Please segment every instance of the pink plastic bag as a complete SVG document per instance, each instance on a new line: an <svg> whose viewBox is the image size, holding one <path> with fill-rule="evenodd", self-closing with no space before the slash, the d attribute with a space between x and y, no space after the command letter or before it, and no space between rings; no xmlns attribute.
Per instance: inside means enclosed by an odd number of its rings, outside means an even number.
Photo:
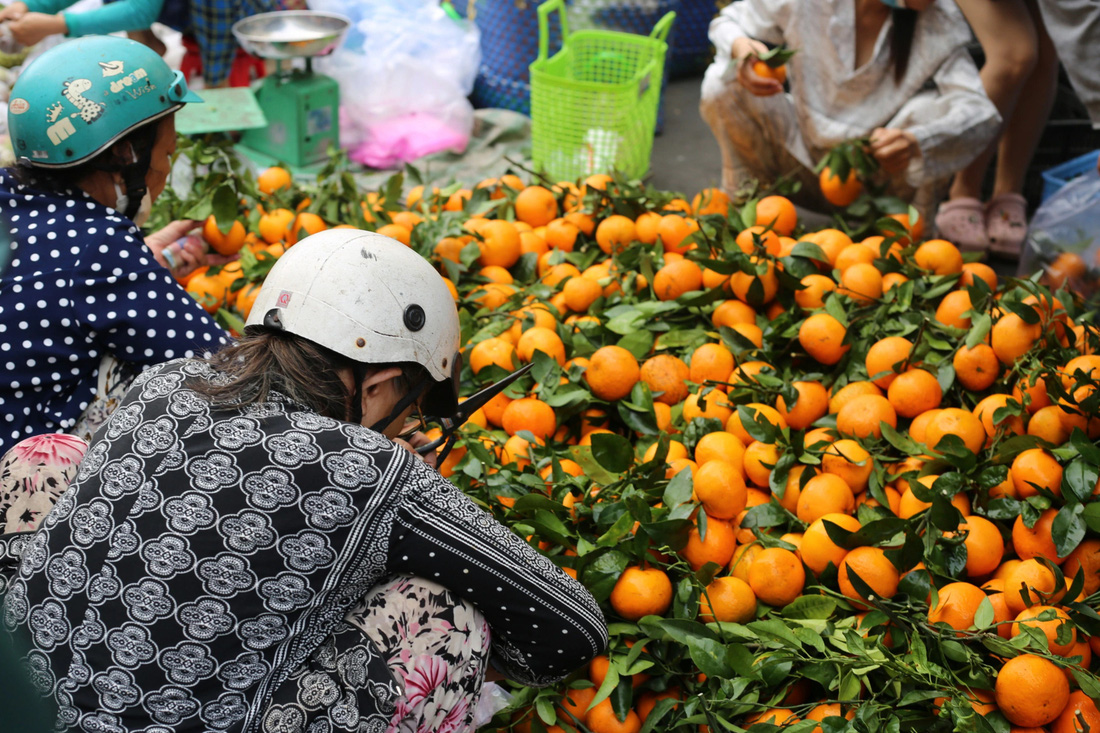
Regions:
<svg viewBox="0 0 1100 733"><path fill-rule="evenodd" d="M429 154L444 151L463 153L469 140L468 131L451 127L443 120L433 115L424 113L412 113L392 118L370 125L366 129L365 141L349 150L349 156L352 160L373 168L384 169L397 167Z"/></svg>

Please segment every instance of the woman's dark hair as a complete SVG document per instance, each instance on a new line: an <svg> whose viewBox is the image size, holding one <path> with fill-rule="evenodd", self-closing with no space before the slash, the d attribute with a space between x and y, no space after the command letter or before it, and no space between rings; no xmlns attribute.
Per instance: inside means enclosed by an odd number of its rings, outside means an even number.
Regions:
<svg viewBox="0 0 1100 733"><path fill-rule="evenodd" d="M188 386L211 401L215 408L236 409L268 400L271 392L275 391L321 415L344 421L353 421L352 401L356 390L349 390L338 373L343 368L351 368L358 377L365 366L299 336L269 327L251 326L237 343L223 349L206 361L228 378L215 383L204 380L193 380ZM425 376L424 368L414 363L372 364L371 369L400 368L407 387Z"/></svg>
<svg viewBox="0 0 1100 733"><path fill-rule="evenodd" d="M153 123L142 125L124 136L96 156L75 166L68 168L43 168L33 166L22 160L8 170L18 184L39 190L59 191L76 191L81 181L97 171L121 172L133 163L129 157L123 158L117 154L119 143L129 142L138 160L148 160L156 139L161 120Z"/></svg>
<svg viewBox="0 0 1100 733"><path fill-rule="evenodd" d="M911 54L918 17L918 11L906 9L892 9L892 25L891 54L894 67L895 82L900 82L906 73Z"/></svg>

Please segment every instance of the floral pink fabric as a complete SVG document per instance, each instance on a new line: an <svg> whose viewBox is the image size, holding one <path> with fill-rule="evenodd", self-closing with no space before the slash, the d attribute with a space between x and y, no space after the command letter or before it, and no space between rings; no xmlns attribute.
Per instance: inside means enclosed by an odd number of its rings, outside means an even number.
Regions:
<svg viewBox="0 0 1100 733"><path fill-rule="evenodd" d="M0 460L0 519L3 535L36 530L40 523L72 481L89 444L81 438L66 434L50 433L30 437L14 445Z"/></svg>

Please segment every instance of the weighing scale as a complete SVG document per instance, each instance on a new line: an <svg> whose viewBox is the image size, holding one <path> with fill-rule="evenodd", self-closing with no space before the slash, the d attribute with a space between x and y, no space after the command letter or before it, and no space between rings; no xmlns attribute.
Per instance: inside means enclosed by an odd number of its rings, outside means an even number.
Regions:
<svg viewBox="0 0 1100 733"><path fill-rule="evenodd" d="M276 71L263 79L255 90L256 101L268 123L265 127L243 130L240 145L245 153L261 162L283 162L294 168L304 168L327 161L329 146L339 146L339 87L335 80L312 70L312 58L329 55L340 46L351 25L350 19L339 14L314 11L277 11L254 15L236 22L231 29L239 43L247 52L262 58L276 60ZM304 70L285 62L300 58L305 59Z"/></svg>

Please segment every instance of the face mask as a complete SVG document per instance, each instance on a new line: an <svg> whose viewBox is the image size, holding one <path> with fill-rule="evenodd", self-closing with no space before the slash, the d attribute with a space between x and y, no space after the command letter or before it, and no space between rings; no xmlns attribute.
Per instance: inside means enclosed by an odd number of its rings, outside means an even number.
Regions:
<svg viewBox="0 0 1100 733"><path fill-rule="evenodd" d="M117 180L114 184L114 188L116 195L116 201L113 208L120 213L124 213L129 207L129 198L127 194L123 192Z"/></svg>
<svg viewBox="0 0 1100 733"><path fill-rule="evenodd" d="M880 0L883 4L889 7L899 9L907 9L906 0Z"/></svg>

